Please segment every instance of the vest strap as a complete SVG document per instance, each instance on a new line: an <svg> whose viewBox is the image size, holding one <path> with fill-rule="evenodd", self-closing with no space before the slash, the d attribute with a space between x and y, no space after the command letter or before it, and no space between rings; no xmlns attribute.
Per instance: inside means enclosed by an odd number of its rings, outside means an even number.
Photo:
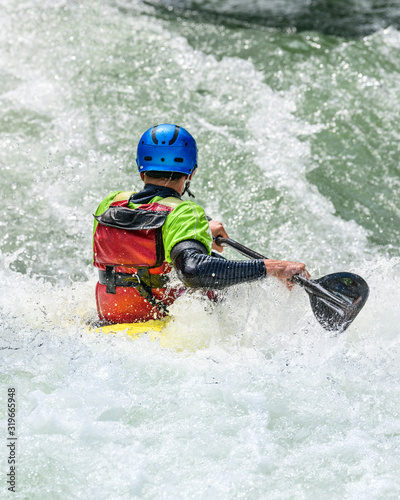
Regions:
<svg viewBox="0 0 400 500"><path fill-rule="evenodd" d="M163 205L174 209L184 201L175 197L167 197L157 202L159 205Z"/></svg>
<svg viewBox="0 0 400 500"><path fill-rule="evenodd" d="M106 270L105 271L101 271L103 274L103 283L101 283L106 285L106 292L110 294L115 294L116 292L116 286L115 267L113 266L106 266Z"/></svg>
<svg viewBox="0 0 400 500"><path fill-rule="evenodd" d="M106 266L106 270L99 270L99 280L100 284L108 286L111 288L116 286L129 287L136 287L141 281L151 288L165 288L168 282L168 277L165 275L159 275L157 274L153 275L149 273L148 269L138 269L137 274L119 273L115 272L115 266ZM107 292L108 293L116 293L114 292Z"/></svg>
<svg viewBox="0 0 400 500"><path fill-rule="evenodd" d="M112 202L113 203L128 200L135 192L136 191L123 191L116 195Z"/></svg>
<svg viewBox="0 0 400 500"><path fill-rule="evenodd" d="M99 270L99 283L106 286L106 293L115 294L117 286L124 287L135 287L140 294L154 306L165 312L168 312L166 305L161 301L156 300L152 293L152 288L164 288L168 282L168 277L165 275L152 275L147 268L137 269L137 274L121 273L117 273L114 266L106 266L106 270Z"/></svg>

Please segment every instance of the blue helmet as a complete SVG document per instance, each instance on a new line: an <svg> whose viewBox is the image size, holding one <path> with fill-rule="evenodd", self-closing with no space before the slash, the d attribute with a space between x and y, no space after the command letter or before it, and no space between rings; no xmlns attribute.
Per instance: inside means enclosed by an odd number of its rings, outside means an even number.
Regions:
<svg viewBox="0 0 400 500"><path fill-rule="evenodd" d="M138 144L136 161L139 172L156 171L179 172L185 174L190 175L197 166L197 148L196 143L192 135L183 128L177 125L169 124L161 124L148 129L142 136Z"/></svg>

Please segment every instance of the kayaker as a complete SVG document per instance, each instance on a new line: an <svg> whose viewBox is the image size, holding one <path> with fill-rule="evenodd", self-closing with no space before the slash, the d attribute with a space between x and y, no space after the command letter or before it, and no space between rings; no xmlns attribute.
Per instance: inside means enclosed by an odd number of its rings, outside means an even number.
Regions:
<svg viewBox="0 0 400 500"><path fill-rule="evenodd" d="M229 237L222 224L207 217L202 207L190 200L183 201L182 196L186 191L191 197L190 183L197 169L197 147L194 139L189 132L182 127L171 124L163 124L149 128L139 140L136 160L140 176L145 185L141 191L116 191L108 195L100 204L95 215L93 244L94 264L99 270L99 281L96 286L96 301L100 320L112 323L138 322L159 318L167 314L167 308L187 287L214 290L267 277L274 276L287 283L297 273L308 275L303 263L274 260L250 260L242 261L228 260L213 252L224 250L213 241L217 236ZM182 286L171 286L168 274L174 267Z"/></svg>

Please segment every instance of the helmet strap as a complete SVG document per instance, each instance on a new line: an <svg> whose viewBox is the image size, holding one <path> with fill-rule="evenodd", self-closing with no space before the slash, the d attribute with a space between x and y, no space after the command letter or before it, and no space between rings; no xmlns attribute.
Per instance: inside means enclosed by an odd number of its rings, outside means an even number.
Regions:
<svg viewBox="0 0 400 500"><path fill-rule="evenodd" d="M195 198L195 195L191 192L189 188L190 188L190 180L188 180L185 182L185 186L184 189L182 193L182 196L187 192L189 196Z"/></svg>

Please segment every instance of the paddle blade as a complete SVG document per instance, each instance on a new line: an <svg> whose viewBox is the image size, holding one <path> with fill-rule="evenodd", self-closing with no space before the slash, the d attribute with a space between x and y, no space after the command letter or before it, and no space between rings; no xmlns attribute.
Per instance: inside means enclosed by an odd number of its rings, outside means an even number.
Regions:
<svg viewBox="0 0 400 500"><path fill-rule="evenodd" d="M316 318L325 329L331 331L343 332L354 320L366 302L369 294L369 288L364 279L357 275L351 273L343 272L328 275L314 281L312 281L330 293L310 293L310 303Z"/></svg>

